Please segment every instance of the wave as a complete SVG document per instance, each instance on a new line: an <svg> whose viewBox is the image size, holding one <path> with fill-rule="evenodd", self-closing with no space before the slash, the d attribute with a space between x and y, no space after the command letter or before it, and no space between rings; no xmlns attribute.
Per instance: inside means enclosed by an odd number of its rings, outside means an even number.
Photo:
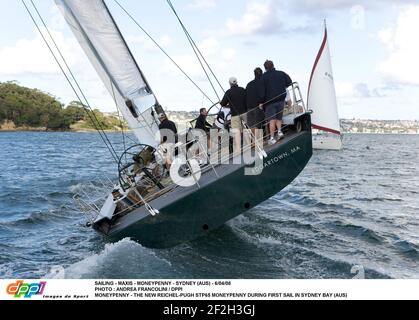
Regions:
<svg viewBox="0 0 419 320"><path fill-rule="evenodd" d="M111 191L99 179L116 170L105 155L106 147L100 145L97 135L77 137L86 143L81 143L72 136L54 138L54 153L69 155L66 163L43 157L16 159L33 164L18 182L15 178L21 167L21 162L10 159L1 174L4 181L0 194L1 217L0 228L0 276L39 278L53 265L57 264L47 276L54 278L128 278L199 277L218 276L260 278L284 277L289 278L350 278L351 265L364 263L368 268L367 277L383 277L387 275L403 278L418 275L419 244L417 240L419 181L416 176L419 169L416 161L418 141L415 137L414 143L391 136L370 140L370 136L347 136L347 148L341 153L317 152L308 166L296 181L276 196L205 237L170 250L151 250L127 239L111 245L90 229L83 226L84 216L76 207L72 200L74 194L86 191L90 197L105 196ZM403 143L411 144L405 156L390 145L392 141L396 148ZM75 156L67 151L73 149L76 144L80 152ZM374 152L365 152L365 145L371 146ZM395 151L392 158L387 157L389 151ZM30 145L36 147L37 137ZM39 146L49 145L42 140Z"/></svg>
<svg viewBox="0 0 419 320"><path fill-rule="evenodd" d="M73 195L73 193L69 192L65 192L55 191L57 192L52 192L47 195L48 198L53 198L51 199L60 198L65 198L67 199L72 197Z"/></svg>
<svg viewBox="0 0 419 320"><path fill-rule="evenodd" d="M9 263L7 264L1 263L0 266L0 279L10 279L14 278L13 274L13 270Z"/></svg>
<svg viewBox="0 0 419 320"><path fill-rule="evenodd" d="M403 199L394 197L352 197L350 198L347 199L350 200L365 202L403 202Z"/></svg>
<svg viewBox="0 0 419 320"><path fill-rule="evenodd" d="M68 188L72 195L85 192L104 193L104 194L108 193L113 186L113 182L112 182L105 179L101 180L96 180L80 182L77 183L69 186L69 188Z"/></svg>
<svg viewBox="0 0 419 320"><path fill-rule="evenodd" d="M410 242L406 240L398 240L393 243L393 245L396 249L396 250L409 257L419 259L419 247L411 242Z"/></svg>
<svg viewBox="0 0 419 320"><path fill-rule="evenodd" d="M351 260L351 256L336 256L323 251L319 251L319 243L312 239L311 235L306 235L308 239L305 241L296 234L285 230L281 230L280 226L275 230L269 230L266 225L258 231L251 227L253 223L249 217L239 217L228 223L230 228L242 239L255 245L273 257L276 261L275 265L279 270L283 270L282 278L312 278L324 279L328 278L349 279L356 275L351 273L353 266L359 262ZM367 266L365 270L367 278L390 278L392 277L375 266ZM326 235L320 235L320 238L327 242Z"/></svg>
<svg viewBox="0 0 419 320"><path fill-rule="evenodd" d="M319 201L311 197L297 193L285 192L279 194L273 198L271 199L276 200L278 200L287 201L291 203L314 207L318 206L320 203Z"/></svg>
<svg viewBox="0 0 419 320"><path fill-rule="evenodd" d="M325 223L325 225L334 230L343 233L352 237L360 238L369 242L372 242L376 244L381 244L385 242L385 239L375 231L366 227L354 224L349 222L345 222L340 220L336 220L334 221Z"/></svg>
<svg viewBox="0 0 419 320"><path fill-rule="evenodd" d="M104 249L100 253L94 254L81 261L64 268L59 266L52 269L45 277L50 278L83 279L110 278L114 279L145 278L160 278L162 273L166 273L171 266L170 262L158 256L151 250L145 248L130 239L127 238L113 244L106 244Z"/></svg>
<svg viewBox="0 0 419 320"><path fill-rule="evenodd" d="M277 207L275 208L281 212L284 210L291 209L293 215L305 215L312 219L316 216L325 218L329 216L344 216L359 217L366 216L371 210L367 212L360 208L355 206L356 203L351 203L346 200L342 203L327 202L324 200L318 200L315 198L310 196L298 194L288 194L286 195L276 196L270 200L281 204L281 207ZM274 205L270 207L266 205L262 205L261 208L273 209Z"/></svg>
<svg viewBox="0 0 419 320"><path fill-rule="evenodd" d="M3 223L4 225L9 226L15 226L28 225L41 224L66 220L73 220L76 218L81 217L74 208L74 207L66 205L62 205L59 209L55 209L46 211L39 211L33 212L27 215L16 217L12 220Z"/></svg>

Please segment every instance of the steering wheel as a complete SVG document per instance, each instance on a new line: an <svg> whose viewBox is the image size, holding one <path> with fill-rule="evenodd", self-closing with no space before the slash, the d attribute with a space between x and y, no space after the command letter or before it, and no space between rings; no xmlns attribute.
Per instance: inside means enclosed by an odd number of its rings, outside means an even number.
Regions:
<svg viewBox="0 0 419 320"><path fill-rule="evenodd" d="M119 160L118 167L118 173L120 186L124 189L124 191L130 187L137 172L134 172L135 166L141 167L146 165L146 161L143 157L142 153L148 149L150 153L153 157L152 162L154 160L154 156L156 149L148 145L139 144L131 147L126 150L121 156Z"/></svg>

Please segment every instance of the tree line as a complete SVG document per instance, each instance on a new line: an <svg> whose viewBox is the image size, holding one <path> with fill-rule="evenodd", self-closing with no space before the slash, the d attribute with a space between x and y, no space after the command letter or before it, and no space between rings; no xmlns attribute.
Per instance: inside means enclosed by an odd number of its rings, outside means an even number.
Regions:
<svg viewBox="0 0 419 320"><path fill-rule="evenodd" d="M79 122L83 122L83 128L92 130L95 126L88 114L85 107L79 102L75 101L66 106L60 102L57 98L50 94L41 91L41 90L24 87L13 81L0 83L0 125L5 121L13 121L16 127L46 128L48 130L69 130L71 126ZM121 123L117 117L107 117L96 108L93 112L102 128L106 130L110 130L120 128Z"/></svg>

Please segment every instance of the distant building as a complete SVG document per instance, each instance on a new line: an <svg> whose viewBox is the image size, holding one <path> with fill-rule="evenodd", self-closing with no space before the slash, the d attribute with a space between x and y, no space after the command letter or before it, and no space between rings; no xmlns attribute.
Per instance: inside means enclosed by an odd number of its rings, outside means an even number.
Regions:
<svg viewBox="0 0 419 320"><path fill-rule="evenodd" d="M419 121L399 120L370 120L348 119L342 119L341 122L342 129L344 133L359 133L382 134L419 134Z"/></svg>

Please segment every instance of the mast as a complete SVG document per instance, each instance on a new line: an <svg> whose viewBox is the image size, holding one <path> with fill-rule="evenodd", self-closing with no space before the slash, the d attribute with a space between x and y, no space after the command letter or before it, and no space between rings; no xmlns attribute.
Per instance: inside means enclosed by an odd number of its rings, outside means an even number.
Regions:
<svg viewBox="0 0 419 320"><path fill-rule="evenodd" d="M73 33L108 90L129 126L136 136L140 143L155 147L159 144L156 138L158 132L158 124L155 117L155 109L159 104L145 77L127 44L109 9L103 0L55 0Z"/></svg>

